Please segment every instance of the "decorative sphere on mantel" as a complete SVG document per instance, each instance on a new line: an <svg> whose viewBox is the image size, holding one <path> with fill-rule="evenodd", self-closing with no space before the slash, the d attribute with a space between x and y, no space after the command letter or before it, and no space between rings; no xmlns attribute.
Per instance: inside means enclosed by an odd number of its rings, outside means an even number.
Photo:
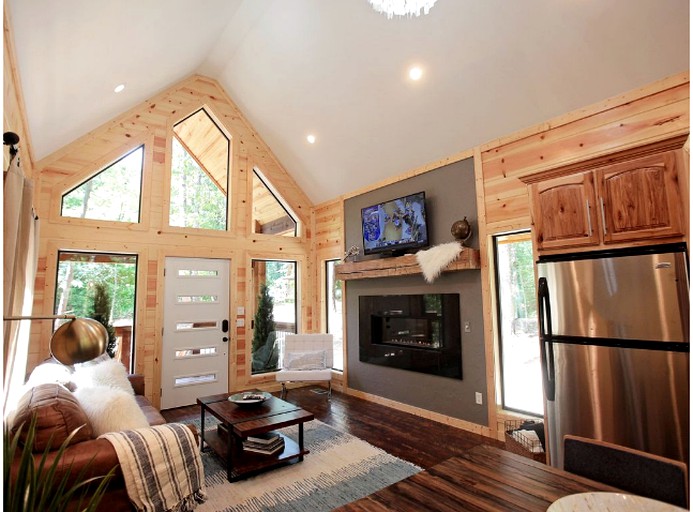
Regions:
<svg viewBox="0 0 693 512"><path fill-rule="evenodd" d="M471 237L472 233L472 228L465 215L464 220L459 220L453 223L451 228L451 232L453 236L456 240L464 243L466 241Z"/></svg>

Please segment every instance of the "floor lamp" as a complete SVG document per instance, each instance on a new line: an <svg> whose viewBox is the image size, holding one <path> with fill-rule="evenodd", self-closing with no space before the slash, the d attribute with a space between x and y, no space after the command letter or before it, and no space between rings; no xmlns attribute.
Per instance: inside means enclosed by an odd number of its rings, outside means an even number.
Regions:
<svg viewBox="0 0 693 512"><path fill-rule="evenodd" d="M70 321L63 324L52 334L49 344L50 355L64 365L71 365L90 361L105 352L108 340L108 333L105 327L97 320L69 315L50 315L48 316L12 316L4 317L4 321L21 320L40 320L69 319Z"/></svg>

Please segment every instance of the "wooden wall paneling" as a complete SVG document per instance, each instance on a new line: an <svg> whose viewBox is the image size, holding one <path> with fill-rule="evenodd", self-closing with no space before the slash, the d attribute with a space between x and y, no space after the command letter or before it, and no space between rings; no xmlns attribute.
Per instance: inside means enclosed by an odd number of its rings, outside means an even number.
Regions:
<svg viewBox="0 0 693 512"><path fill-rule="evenodd" d="M163 266L166 256L231 258L232 272L230 321L234 322L233 342L229 352L229 389L250 383L248 328L234 325L237 318L250 319L247 255L297 260L301 268L312 270L307 261L310 227L302 238L249 236L246 217L250 204L247 200L248 162L259 161L271 164L271 179L281 183L283 197L291 207L303 210L301 221L310 221L311 204L246 121L215 81L193 76L99 127L41 161L39 189L42 217L46 219L41 229L42 245L40 251L41 268L37 281L37 308L51 308L55 284L55 255L49 254L49 244L56 255L58 247L94 251L137 252L140 256L138 279L139 294L137 309L136 371L144 373L148 396L159 405L161 337L163 318ZM180 117L201 107L205 108L231 137L231 220L229 232L168 228L170 149L170 139L173 125ZM119 150L135 146L144 137L146 141L143 201L143 223L134 227L127 224L85 221L75 222L57 215L48 216L53 204L59 203L62 191L58 192L56 184L78 184L83 177L98 171L106 163L119 157ZM51 329L44 326L32 334L33 365L47 354L47 338ZM308 324L314 307L309 302L315 287L309 283L301 287L300 323ZM267 385L273 385L274 379L266 376ZM237 314L239 306L245 308L242 315Z"/></svg>
<svg viewBox="0 0 693 512"><path fill-rule="evenodd" d="M25 175L30 178L34 175L35 162L31 139L29 135L29 128L25 113L26 111L19 73L16 63L16 58L13 33L11 28L9 7L6 1L3 6L4 17L3 22L4 31L3 38L4 43L3 52L3 61L4 75L2 108L3 112L3 133L9 131L16 133L21 138L18 145L20 161ZM9 148L3 148L3 171L9 167Z"/></svg>
<svg viewBox="0 0 693 512"><path fill-rule="evenodd" d="M481 266L481 287L483 304L491 306L494 302L494 293L492 284L495 280L492 265L493 260L491 256L493 249L491 234L487 231L486 212L486 203L484 195L482 163L480 150L477 148L474 153L474 164L478 226L479 249ZM488 412L488 426L490 436L497 437L496 429L497 425L496 382L497 354L496 348L495 307L484 307L484 336L486 368L486 405Z"/></svg>
<svg viewBox="0 0 693 512"><path fill-rule="evenodd" d="M576 119L556 127L551 122L545 123L545 129L525 138L515 140L503 146L489 147L482 153L485 192L487 204L487 221L492 222L508 221L529 205L525 186L518 182L518 176L540 172L545 169L600 156L625 148L637 146L674 135L687 133L689 124L688 87L687 82L662 91L652 90L642 98L623 105L609 104L610 108L605 111L591 113L589 117Z"/></svg>

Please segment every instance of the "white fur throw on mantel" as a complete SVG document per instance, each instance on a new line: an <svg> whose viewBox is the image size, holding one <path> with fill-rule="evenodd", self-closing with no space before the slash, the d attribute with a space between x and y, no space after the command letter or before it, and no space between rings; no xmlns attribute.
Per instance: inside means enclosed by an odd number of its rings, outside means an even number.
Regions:
<svg viewBox="0 0 693 512"><path fill-rule="evenodd" d="M418 263L422 270L425 280L430 284L438 277L445 267L456 259L462 250L462 245L458 242L451 242L434 246L426 250L420 251L416 253L416 258Z"/></svg>

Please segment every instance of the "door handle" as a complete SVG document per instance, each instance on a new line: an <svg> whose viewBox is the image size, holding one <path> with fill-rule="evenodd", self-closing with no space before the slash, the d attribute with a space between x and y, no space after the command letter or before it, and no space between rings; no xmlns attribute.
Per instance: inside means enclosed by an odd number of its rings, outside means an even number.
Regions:
<svg viewBox="0 0 693 512"><path fill-rule="evenodd" d="M541 351L540 353L545 394L548 401L555 401L555 372L552 334L550 297L548 284L545 277L540 277L538 284L539 327Z"/></svg>
<svg viewBox="0 0 693 512"><path fill-rule="evenodd" d="M229 321L226 319L225 318L222 322L222 332L226 333L229 329Z"/></svg>

